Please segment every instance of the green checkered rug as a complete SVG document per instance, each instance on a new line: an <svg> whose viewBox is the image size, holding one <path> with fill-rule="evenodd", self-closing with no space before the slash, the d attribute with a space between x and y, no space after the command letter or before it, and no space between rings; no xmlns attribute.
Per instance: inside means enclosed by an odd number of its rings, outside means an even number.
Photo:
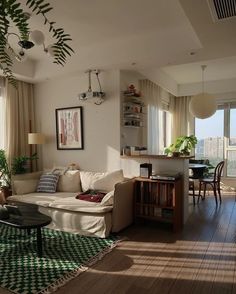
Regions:
<svg viewBox="0 0 236 294"><path fill-rule="evenodd" d="M113 248L117 242L117 238L112 236L108 238L104 239L93 237L87 237L65 232L48 229L46 228L42 229L43 237L43 258L37 258L37 250L36 235L32 232L29 236L26 231L17 229L4 225L0 225L0 287L5 288L14 293L20 294L43 293L51 293L71 279L83 271L87 269L87 266L93 264Z"/></svg>

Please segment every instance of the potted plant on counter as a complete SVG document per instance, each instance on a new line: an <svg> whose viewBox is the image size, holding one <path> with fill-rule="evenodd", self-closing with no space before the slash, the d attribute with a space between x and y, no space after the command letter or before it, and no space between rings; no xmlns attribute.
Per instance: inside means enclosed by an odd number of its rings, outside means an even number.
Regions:
<svg viewBox="0 0 236 294"><path fill-rule="evenodd" d="M174 157L182 155L185 156L189 156L193 148L195 148L195 147L197 143L197 139L195 135L191 135L189 136L180 136L176 139L175 143L172 143L169 147L165 148L165 154L170 155Z"/></svg>

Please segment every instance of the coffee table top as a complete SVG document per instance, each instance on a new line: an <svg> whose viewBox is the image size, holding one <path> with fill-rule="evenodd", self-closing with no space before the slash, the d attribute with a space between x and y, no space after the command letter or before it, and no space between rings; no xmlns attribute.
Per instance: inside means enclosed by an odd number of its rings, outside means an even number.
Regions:
<svg viewBox="0 0 236 294"><path fill-rule="evenodd" d="M38 205L17 203L18 204L6 206L9 212L9 218L5 219L0 219L0 223L15 227L22 229L27 229L43 227L51 223L51 218L48 216L43 214L38 211Z"/></svg>

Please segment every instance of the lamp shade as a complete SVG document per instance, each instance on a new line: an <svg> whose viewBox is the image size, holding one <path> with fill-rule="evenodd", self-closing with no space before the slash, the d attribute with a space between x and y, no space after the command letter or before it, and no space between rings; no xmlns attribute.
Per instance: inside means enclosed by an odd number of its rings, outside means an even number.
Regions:
<svg viewBox="0 0 236 294"><path fill-rule="evenodd" d="M45 135L41 133L29 133L28 136L28 144L44 144L45 142Z"/></svg>
<svg viewBox="0 0 236 294"><path fill-rule="evenodd" d="M189 107L190 112L193 116L198 118L203 119L207 118L211 116L215 113L217 109L217 105L216 100L213 96L207 93L202 93L192 97L190 102Z"/></svg>

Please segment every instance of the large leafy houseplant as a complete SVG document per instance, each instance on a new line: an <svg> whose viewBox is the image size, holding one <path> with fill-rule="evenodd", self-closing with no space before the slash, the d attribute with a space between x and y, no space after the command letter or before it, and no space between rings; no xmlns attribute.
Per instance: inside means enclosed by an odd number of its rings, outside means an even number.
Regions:
<svg viewBox="0 0 236 294"><path fill-rule="evenodd" d="M188 136L180 136L176 139L175 143L172 143L169 147L165 148L165 154L170 155L174 155L177 153L180 155L189 155L193 148L195 148L196 144L197 144L197 140L196 136L192 135Z"/></svg>
<svg viewBox="0 0 236 294"><path fill-rule="evenodd" d="M37 155L36 153L31 156L19 156L14 158L11 167L9 167L9 165L7 161L5 150L0 149L0 187L6 187L10 189L11 187L11 176L15 174L22 174L28 172L28 166L29 168L28 162L37 159Z"/></svg>
<svg viewBox="0 0 236 294"><path fill-rule="evenodd" d="M9 28L10 30L13 25L17 28L19 36L22 41L28 41L30 31L27 14L25 12L22 7L23 6L20 0L1 0L0 3L0 68L3 72L4 76L13 84L15 84L15 81L11 67L13 66L13 62L10 54L15 52L8 42ZM47 13L52 10L52 6L44 0L27 0L23 1L30 10L38 15L42 16L44 25L48 26L48 31L52 33L52 37L54 38L55 42L52 46L54 55L54 63L64 65L66 61L67 56L70 56L73 50L67 42L72 40L69 34L65 33L64 28L57 28L54 21L50 21L47 16Z"/></svg>
<svg viewBox="0 0 236 294"><path fill-rule="evenodd" d="M5 187L10 187L11 185L11 171L8 164L5 152L4 150L0 149L0 187L7 186Z"/></svg>

